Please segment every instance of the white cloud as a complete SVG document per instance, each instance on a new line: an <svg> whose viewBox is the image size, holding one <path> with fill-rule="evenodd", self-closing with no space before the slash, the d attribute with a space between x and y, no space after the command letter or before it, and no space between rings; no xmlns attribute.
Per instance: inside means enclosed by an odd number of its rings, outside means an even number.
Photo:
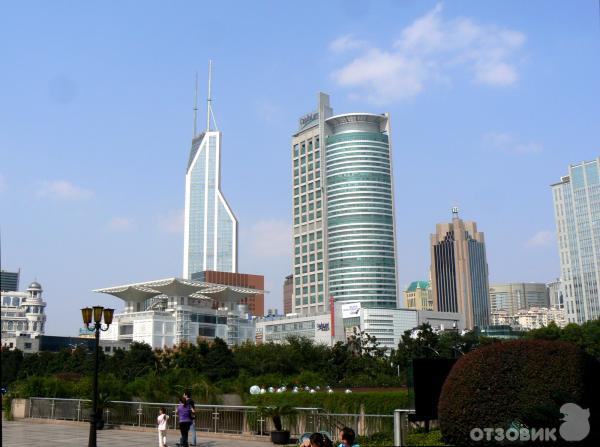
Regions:
<svg viewBox="0 0 600 447"><path fill-rule="evenodd" d="M128 231L134 227L133 220L129 218L125 217L114 217L109 221L108 225L109 229L116 231Z"/></svg>
<svg viewBox="0 0 600 447"><path fill-rule="evenodd" d="M448 79L455 69L462 69L468 72L474 82L487 85L501 87L512 85L518 81L518 73L514 55L525 43L525 35L518 31L500 28L496 26L480 24L469 18L445 19L442 14L442 4L438 4L435 8L402 30L400 37L389 49L370 47L363 42L359 48L364 48L363 53L331 74L341 86L359 89L370 101L381 104L413 97L420 93L428 82ZM330 43L330 49L337 52L352 45L353 40L352 36L343 36Z"/></svg>
<svg viewBox="0 0 600 447"><path fill-rule="evenodd" d="M366 42L361 40L355 39L353 35L345 35L336 39L329 44L329 49L334 52L339 53L364 48L367 44Z"/></svg>
<svg viewBox="0 0 600 447"><path fill-rule="evenodd" d="M245 247L245 250L249 250L253 257L260 258L264 258L291 257L292 227L289 222L281 220L262 220L256 222L251 226L241 232L240 236Z"/></svg>
<svg viewBox="0 0 600 447"><path fill-rule="evenodd" d="M543 247L548 246L555 242L555 232L548 230L539 231L532 237L528 240L526 245L529 247Z"/></svg>
<svg viewBox="0 0 600 447"><path fill-rule="evenodd" d="M93 194L92 190L85 189L77 186L66 180L57 180L53 181L49 181L43 182L36 192L39 197L44 197L65 200L74 200L90 198Z"/></svg>
<svg viewBox="0 0 600 447"><path fill-rule="evenodd" d="M543 152L543 146L539 143L533 141L525 142L521 141L516 137L510 133L498 132L490 132L483 135L483 142L485 146L495 150L507 153L520 154L537 154Z"/></svg>
<svg viewBox="0 0 600 447"><path fill-rule="evenodd" d="M178 234L182 234L184 229L184 209L179 209L181 210L172 211L164 215L159 218L159 229L166 233Z"/></svg>

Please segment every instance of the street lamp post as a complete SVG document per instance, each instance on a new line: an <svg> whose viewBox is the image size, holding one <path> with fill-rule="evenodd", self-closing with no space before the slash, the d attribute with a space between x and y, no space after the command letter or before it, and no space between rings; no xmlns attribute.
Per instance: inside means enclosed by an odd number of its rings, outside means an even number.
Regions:
<svg viewBox="0 0 600 447"><path fill-rule="evenodd" d="M100 331L107 331L113 319L114 309L104 308L101 306L95 306L92 308L88 307L81 309L83 322L88 331L95 331L94 373L93 381L92 411L90 421L90 427L88 447L97 447L96 440L96 425L99 420L97 415L98 395L99 345ZM106 327L102 329L102 321L103 317Z"/></svg>

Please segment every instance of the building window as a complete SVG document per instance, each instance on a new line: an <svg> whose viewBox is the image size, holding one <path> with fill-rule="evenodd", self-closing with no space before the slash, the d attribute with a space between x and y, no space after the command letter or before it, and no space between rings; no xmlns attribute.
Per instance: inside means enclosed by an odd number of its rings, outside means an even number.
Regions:
<svg viewBox="0 0 600 447"><path fill-rule="evenodd" d="M31 349L32 347L32 343L31 343L27 342L29 343L24 343L24 348L27 349Z"/></svg>

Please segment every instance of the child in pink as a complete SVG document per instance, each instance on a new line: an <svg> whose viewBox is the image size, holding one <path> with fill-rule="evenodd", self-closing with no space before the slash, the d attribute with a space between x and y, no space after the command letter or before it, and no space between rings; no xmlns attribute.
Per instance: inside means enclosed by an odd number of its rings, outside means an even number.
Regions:
<svg viewBox="0 0 600 447"><path fill-rule="evenodd" d="M169 417L166 413L166 410L163 406L160 410L160 414L157 418L158 430L159 443L159 447L167 447L167 442L166 437L168 425L167 424Z"/></svg>

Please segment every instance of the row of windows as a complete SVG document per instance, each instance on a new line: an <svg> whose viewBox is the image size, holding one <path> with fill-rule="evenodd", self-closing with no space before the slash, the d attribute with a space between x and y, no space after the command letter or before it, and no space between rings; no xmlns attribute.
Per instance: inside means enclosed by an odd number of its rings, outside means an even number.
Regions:
<svg viewBox="0 0 600 447"><path fill-rule="evenodd" d="M296 295L295 304L296 306L312 304L321 303L323 303L324 299L323 300L323 295L314 296L314 295L309 297L307 296L300 298Z"/></svg>
<svg viewBox="0 0 600 447"><path fill-rule="evenodd" d="M294 278L294 281L295 285L299 285L303 283L305 284L311 282L315 282L318 278L318 281L323 281L323 273L318 273L317 275L313 274L309 275L298 276Z"/></svg>
<svg viewBox="0 0 600 447"><path fill-rule="evenodd" d="M307 142L305 141L300 143L293 146L293 153L296 158L299 155L304 155L307 151L306 152L307 146ZM314 148L319 150L320 146L320 140L318 136L314 138ZM308 143L308 153L312 152L313 148L313 140L309 140Z"/></svg>
<svg viewBox="0 0 600 447"><path fill-rule="evenodd" d="M313 191L318 190L321 188L321 184L320 179L316 179L314 183L310 182L305 185L303 185L299 187L295 187L294 190L294 196L297 196L304 193Z"/></svg>
<svg viewBox="0 0 600 447"><path fill-rule="evenodd" d="M307 295L305 294L311 293L315 293L318 288L319 293L323 291L323 285L319 283L318 287L314 285L310 286L296 287L295 290L295 295L298 296L302 294Z"/></svg>
<svg viewBox="0 0 600 447"><path fill-rule="evenodd" d="M295 158L293 159L294 163L294 167L303 166L309 164L314 161L319 161L320 159L320 151L313 151L315 152L310 152L305 156L303 156L299 158Z"/></svg>
<svg viewBox="0 0 600 447"><path fill-rule="evenodd" d="M321 190L317 190L317 191L302 195L294 198L294 205L298 205L301 203L299 202L305 203L308 201L313 201L316 197L316 199L320 199L321 197Z"/></svg>
<svg viewBox="0 0 600 447"><path fill-rule="evenodd" d="M349 267L386 266L395 267L395 259L387 257L358 257L356 258L335 260L329 262L329 267L331 270L340 268Z"/></svg>
<svg viewBox="0 0 600 447"><path fill-rule="evenodd" d="M306 245L298 246L295 247L295 254L297 255L301 253L307 253L312 252L316 250L322 250L323 246L323 245L322 241L320 241L315 244Z"/></svg>
<svg viewBox="0 0 600 447"><path fill-rule="evenodd" d="M378 141L388 143L389 139L387 135L381 133L373 132L350 132L336 135L328 136L326 142L329 150L329 146L337 143L351 141Z"/></svg>
<svg viewBox="0 0 600 447"><path fill-rule="evenodd" d="M383 223L391 225L393 224L393 219L391 215L384 215L369 213L371 214L360 214L341 217L337 217L329 219L328 222L330 227L355 223Z"/></svg>
<svg viewBox="0 0 600 447"><path fill-rule="evenodd" d="M384 174L369 172L358 172L356 173L348 173L335 175L327 178L327 186L341 183L367 181L382 183L387 185L391 184L390 174Z"/></svg>
<svg viewBox="0 0 600 447"><path fill-rule="evenodd" d="M319 263L314 263L302 265L303 266L298 266L299 263L295 263L295 273L296 275L305 274L310 272L311 273L324 270L323 269L323 263L321 262L317 262Z"/></svg>
<svg viewBox="0 0 600 447"><path fill-rule="evenodd" d="M321 260L323 256L323 252L319 252L315 255L314 253L309 255L297 256L295 258L295 265L302 264L300 263L304 264L308 262L314 262L316 257L316 259Z"/></svg>

